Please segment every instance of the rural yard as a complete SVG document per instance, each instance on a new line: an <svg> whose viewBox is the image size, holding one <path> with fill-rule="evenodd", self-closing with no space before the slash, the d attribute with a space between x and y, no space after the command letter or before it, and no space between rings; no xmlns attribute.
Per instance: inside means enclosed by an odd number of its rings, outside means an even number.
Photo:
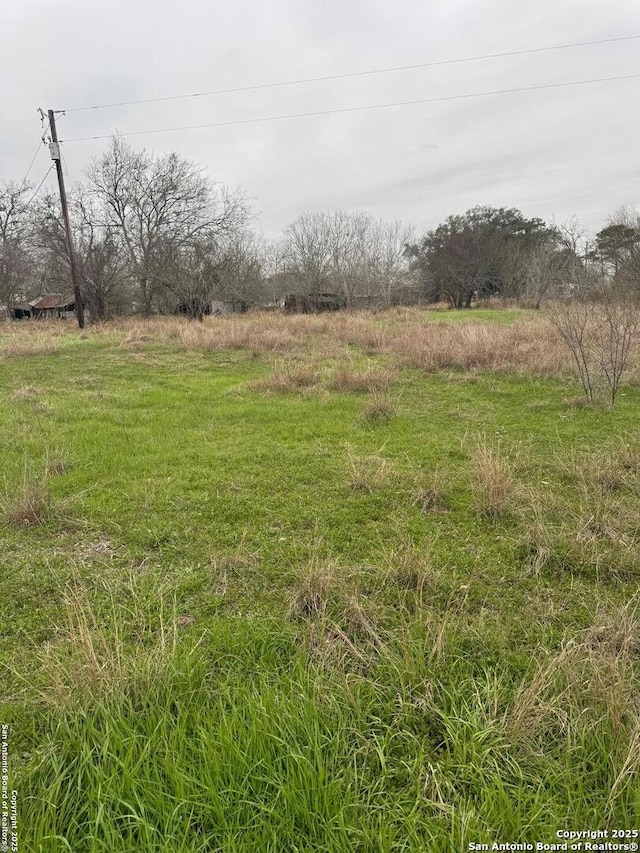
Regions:
<svg viewBox="0 0 640 853"><path fill-rule="evenodd" d="M258 311L191 322L185 318L120 319L79 330L70 322L29 320L0 323L0 482L1 720L9 726L9 785L17 791L21 851L208 853L212 851L363 851L460 851L497 841L559 843L558 830L632 829L640 810L640 649L638 581L640 574L640 351L634 346L613 407L598 384L589 403L548 309L429 310L414 308L308 315Z"/></svg>
<svg viewBox="0 0 640 853"><path fill-rule="evenodd" d="M637 853L640 841L640 134L637 0L439 3L324 0L62 3L8 0L0 10L6 133L0 132L0 853Z"/></svg>

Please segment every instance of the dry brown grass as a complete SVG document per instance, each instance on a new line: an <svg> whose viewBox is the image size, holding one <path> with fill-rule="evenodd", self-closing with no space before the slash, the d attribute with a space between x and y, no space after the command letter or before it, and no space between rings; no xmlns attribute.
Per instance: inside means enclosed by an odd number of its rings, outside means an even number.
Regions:
<svg viewBox="0 0 640 853"><path fill-rule="evenodd" d="M0 357L9 358L18 358L26 356L34 356L55 354L60 350L65 338L71 333L77 331L72 324L57 322L36 322L22 321L4 323L0 328Z"/></svg>
<svg viewBox="0 0 640 853"><path fill-rule="evenodd" d="M412 494L413 502L420 510L424 514L432 512L445 512L447 507L446 494L448 486L447 478L440 467L436 467L432 472L419 474L416 478L416 486Z"/></svg>
<svg viewBox="0 0 640 853"><path fill-rule="evenodd" d="M640 716L629 739L626 751L623 760L620 762L618 772L610 791L608 801L608 808L611 808L620 789L621 789L636 776L640 766Z"/></svg>
<svg viewBox="0 0 640 853"><path fill-rule="evenodd" d="M46 476L37 476L32 470L29 465L25 464L20 482L15 488L5 484L4 494L0 498L0 512L7 524L24 528L44 524L51 519L54 509L54 503L48 485Z"/></svg>
<svg viewBox="0 0 640 853"><path fill-rule="evenodd" d="M260 565L259 554L252 551L247 545L246 538L247 531L244 531L241 542L235 551L229 553L214 555L211 560L211 585L210 590L213 595L221 597L238 592L247 593L250 589L252 584L259 577Z"/></svg>
<svg viewBox="0 0 640 853"><path fill-rule="evenodd" d="M544 508L541 498L534 494L531 498L529 504L521 507L522 520L526 529L525 542L525 565L537 577L540 573L551 561L554 555L554 535L545 517Z"/></svg>
<svg viewBox="0 0 640 853"><path fill-rule="evenodd" d="M44 471L45 478L56 476L61 476L67 472L69 465L69 459L67 454L64 450L52 449L47 449L45 456Z"/></svg>
<svg viewBox="0 0 640 853"><path fill-rule="evenodd" d="M355 640L363 640L382 652L386 647L382 631L377 623L375 613L371 602L363 602L355 592L349 596L343 615L343 627L348 636Z"/></svg>
<svg viewBox="0 0 640 853"><path fill-rule="evenodd" d="M280 394L300 393L317 385L320 379L319 375L310 365L291 361L277 363L271 375L250 383L250 387L267 393Z"/></svg>
<svg viewBox="0 0 640 853"><path fill-rule="evenodd" d="M402 546L389 552L385 561L387 566L385 582L409 591L417 593L420 601L426 588L434 582L435 573L431 559L431 555L428 550L416 548L411 542L405 542Z"/></svg>
<svg viewBox="0 0 640 853"><path fill-rule="evenodd" d="M28 400L32 400L36 399L38 395L38 391L35 387L31 386L22 386L14 391L13 398L20 401Z"/></svg>
<svg viewBox="0 0 640 853"><path fill-rule="evenodd" d="M593 569L599 577L620 576L637 573L636 559L640 530L635 509L626 502L624 493L637 487L637 476L635 471L628 469L615 454L602 450L572 463L576 500L568 502L563 514L566 526L565 537L570 553L575 554L582 564Z"/></svg>
<svg viewBox="0 0 640 853"><path fill-rule="evenodd" d="M62 523L75 527L81 523L81 519L72 516L69 511L77 501L85 495L90 489L69 496L63 499L57 498L52 494L50 480L65 473L68 464L67 455L62 451L46 450L43 467L37 467L27 458L24 463L20 478L17 483L4 480L4 487L0 496L0 522L16 527L27 528L46 524L53 521L58 525Z"/></svg>
<svg viewBox="0 0 640 853"><path fill-rule="evenodd" d="M515 492L515 485L511 466L497 451L489 447L484 441L480 440L475 444L472 483L473 501L477 512L488 517L496 519L507 514L512 510Z"/></svg>
<svg viewBox="0 0 640 853"><path fill-rule="evenodd" d="M135 580L130 578L128 604L124 604L122 587L116 591L109 581L104 581L110 604L98 608L92 601L85 585L76 579L68 583L62 592L62 602L67 624L56 626L55 639L44 646L38 654L39 667L35 679L25 687L28 692L35 691L40 700L62 710L75 702L84 702L120 691L134 683L152 683L159 673L172 667L176 654L180 629L189 623L177 613L175 602L168 607L160 595L159 627L151 633L152 639L139 640L133 650L125 633L132 625L145 626L149 624L149 616L135 594Z"/></svg>
<svg viewBox="0 0 640 853"><path fill-rule="evenodd" d="M362 457L356 455L351 448L347 446L348 472L348 486L356 491L371 493L387 485L396 472L393 463L378 454Z"/></svg>
<svg viewBox="0 0 640 853"><path fill-rule="evenodd" d="M444 369L471 371L511 372L548 377L570 376L574 369L570 353L545 312L530 313L508 324L476 320L472 310L447 322L445 313L435 306L427 311L421 308L394 308L382 311L343 311L330 314L302 315L255 311L248 314L206 318L201 324L176 317L120 318L79 333L71 321L5 323L0 331L0 358L53 354L65 346L70 336L93 339L105 339L135 353L160 344L186 351L216 351L239 349L257 357L303 354L316 359L337 358L352 360L354 346L373 356L389 356L395 364L432 372ZM388 382L387 372L358 371L344 368L335 373L331 386L338 390L381 390ZM626 379L631 383L640 383L640 346L631 350Z"/></svg>
<svg viewBox="0 0 640 853"><path fill-rule="evenodd" d="M470 311L468 322L431 322L423 309L404 308L378 312L339 312L329 315L288 315L270 311L208 318L201 324L177 317L123 318L93 327L83 334L85 338L108 338L130 350L139 350L151 345L164 344L184 350L214 351L237 348L259 355L293 353L315 348L324 355L346 353L346 347L355 345L374 355L383 354L396 358L400 363L430 371L446 368L512 371L550 375L571 370L569 358L556 332L543 316L520 320L508 325L475 321ZM0 356L8 357L57 353L67 337L80 335L73 322L4 323L0 340ZM345 371L337 373L334 381L348 390L379 388L389 379L384 373Z"/></svg>
<svg viewBox="0 0 640 853"><path fill-rule="evenodd" d="M635 451L630 449L628 456L618 452L618 443L607 448L568 453L554 460L554 468L560 475L560 483L542 480L537 487L526 489L518 486L516 512L523 530L522 545L524 566L536 576L545 569L571 574L587 575L603 581L637 577L637 555L640 544L640 527L633 499L639 486Z"/></svg>
<svg viewBox="0 0 640 853"><path fill-rule="evenodd" d="M584 714L594 721L605 717L616 730L627 733L629 749L621 761L617 784L621 785L632 765L637 766L639 762L631 747L637 745L640 719L637 701L637 678L634 668L640 658L640 621L637 610L637 599L608 611L599 606L594 623L581 634L566 638L559 650L537 661L533 675L524 682L502 722L509 737L514 740L536 738L551 726L565 730L574 725L585 725Z"/></svg>
<svg viewBox="0 0 640 853"><path fill-rule="evenodd" d="M206 350L245 349L255 355L263 355L267 353L288 353L303 350L310 337L324 334L329 328L323 317L307 315L290 315L257 312L252 314L209 318L202 323L195 323L174 318L128 321L133 324L132 333L151 333L154 339L173 341L181 350Z"/></svg>
<svg viewBox="0 0 640 853"><path fill-rule="evenodd" d="M557 375L570 369L570 360L553 328L542 317L517 321L510 325L475 321L470 313L468 322L429 322L424 313L417 310L407 309L401 320L385 314L385 324L375 326L373 318L367 314L339 316L335 318L335 335L352 345L357 345L370 352L381 352L396 356L403 364L429 371L450 368L469 370L513 371L543 375Z"/></svg>
<svg viewBox="0 0 640 853"><path fill-rule="evenodd" d="M567 689L565 684L558 685L560 677L574 657L574 651L565 647L555 655L537 664L534 674L519 690L511 707L504 720L504 729L511 740L518 740L533 737L546 722L550 716L556 719L562 726L566 725L566 712L563 707Z"/></svg>
<svg viewBox="0 0 640 853"><path fill-rule="evenodd" d="M579 454L572 452L557 461L558 467L568 481L575 483L583 493L591 491L602 493L613 493L636 489L640 484L640 447L637 443L619 440L611 446L602 448L589 448L588 453Z"/></svg>
<svg viewBox="0 0 640 853"><path fill-rule="evenodd" d="M338 584L338 573L335 563L314 557L299 576L296 587L292 594L289 604L288 613L290 618L321 618L325 616L331 599Z"/></svg>
<svg viewBox="0 0 640 853"><path fill-rule="evenodd" d="M640 545L640 531L637 520L637 514L605 492L592 490L584 493L576 506L572 501L554 499L552 509L548 500L543 508L542 499L538 496L518 508L525 531L523 540L524 566L536 576L546 567L566 574L578 574L590 576L602 581L637 577L637 552Z"/></svg>
<svg viewBox="0 0 640 853"><path fill-rule="evenodd" d="M308 655L319 664L339 667L349 662L367 666L372 662L373 656L386 650L385 634L378 624L378 612L371 598L363 599L358 593L358 571L354 569L346 570L333 562L314 554L299 576L289 600L288 618L302 623L301 637Z"/></svg>
<svg viewBox="0 0 640 853"><path fill-rule="evenodd" d="M338 369L328 383L330 389L352 393L360 392L374 394L385 390L393 381L393 371L373 368L362 370L348 366L343 366Z"/></svg>
<svg viewBox="0 0 640 853"><path fill-rule="evenodd" d="M371 425L388 422L397 414L398 408L396 401L382 393L378 392L373 392L363 407L361 414L361 418L363 422Z"/></svg>

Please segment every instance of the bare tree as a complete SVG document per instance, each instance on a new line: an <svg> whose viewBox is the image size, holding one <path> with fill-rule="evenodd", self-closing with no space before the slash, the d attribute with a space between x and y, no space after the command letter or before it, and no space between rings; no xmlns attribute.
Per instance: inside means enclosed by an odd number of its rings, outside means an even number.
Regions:
<svg viewBox="0 0 640 853"><path fill-rule="evenodd" d="M592 239L586 227L577 216L573 215L566 220L559 223L554 220L552 222L552 226L556 233L560 246L570 251L574 255L578 257L584 257L588 252Z"/></svg>
<svg viewBox="0 0 640 853"><path fill-rule="evenodd" d="M297 293L321 292L329 286L332 268L334 236L332 232L330 215L325 213L304 213L285 229L283 240L283 252L284 268L296 285Z"/></svg>
<svg viewBox="0 0 640 853"><path fill-rule="evenodd" d="M331 212L304 214L285 230L282 253L284 271L297 283L296 292L309 294L329 290L342 294L348 305L353 305L360 296L389 305L402 288L417 284L417 278L410 265L406 247L412 236L412 228L400 222L388 223L375 219L365 212Z"/></svg>
<svg viewBox="0 0 640 853"><path fill-rule="evenodd" d="M553 249L547 246L541 246L531 254L525 269L522 291L522 295L535 309L539 309L543 298L550 292L557 292L559 284L557 254Z"/></svg>
<svg viewBox="0 0 640 853"><path fill-rule="evenodd" d="M604 380L610 405L615 406L622 377L628 365L629 357L640 323L640 302L637 292L629 289L623 280L613 282L601 281L597 287L592 287L589 292L554 302L550 312L551 321L555 326L570 351L586 397L589 402L595 402L600 381Z"/></svg>
<svg viewBox="0 0 640 853"><path fill-rule="evenodd" d="M75 200L75 209L78 226L78 236L76 240L76 253L80 260L80 270L83 297L92 320L106 320L114 313L119 313L123 309L129 294L130 279L126 254L114 228L110 225L102 226L96 225L100 218L91 207L91 196L86 200L80 195Z"/></svg>
<svg viewBox="0 0 640 853"><path fill-rule="evenodd" d="M33 259L30 251L29 238L28 203L32 190L29 184L10 181L0 184L0 302L10 308L14 297L23 296L28 287L28 281L33 272Z"/></svg>
<svg viewBox="0 0 640 853"><path fill-rule="evenodd" d="M264 242L258 235L246 230L235 232L228 238L223 246L216 295L226 301L237 302L246 308L264 300L266 293L264 273L266 247Z"/></svg>
<svg viewBox="0 0 640 853"><path fill-rule="evenodd" d="M93 198L82 185L76 185L69 195L70 217L83 302L93 320L105 320L114 313L118 313L124 308L128 295L129 278L126 255L113 226L100 223L100 216ZM35 208L33 219L34 242L39 250L42 281L66 290L68 278L68 258L62 214L57 197L47 193Z"/></svg>
<svg viewBox="0 0 640 853"><path fill-rule="evenodd" d="M621 378L628 364L630 351L640 324L640 303L638 292L623 279L619 279L610 285L602 288L602 319L596 342L596 353L599 366L608 386L610 404L615 405Z"/></svg>
<svg viewBox="0 0 640 853"><path fill-rule="evenodd" d="M107 153L93 162L89 170L89 187L101 210L101 223L114 229L125 248L131 274L139 293L141 310L144 315L150 314L156 294L166 280L161 268L167 255L196 246L216 235L227 234L245 224L249 215L247 203L241 195L216 184L206 177L200 167L173 153L157 158L144 151L135 151L119 137L114 137Z"/></svg>
<svg viewBox="0 0 640 853"><path fill-rule="evenodd" d="M159 274L166 309L171 312L178 310L190 318L202 321L210 306L220 273L221 257L216 245L206 239L193 240L187 245L177 246L170 240L162 249L162 262L159 268Z"/></svg>
<svg viewBox="0 0 640 853"><path fill-rule="evenodd" d="M168 294L165 307L170 311L177 309L192 319L202 320L209 311L212 301L217 300L239 304L244 310L260 301L264 284L262 272L264 248L260 239L250 231L240 231L221 238L210 236L179 247L170 242L164 247L160 272L162 287Z"/></svg>
<svg viewBox="0 0 640 853"><path fill-rule="evenodd" d="M371 270L368 263L370 250L370 217L364 213L349 213L339 211L303 214L286 229L284 236L284 252L285 270L296 283L296 291L301 294L335 291L344 294L348 304L352 304L357 291L362 288L367 289Z"/></svg>
<svg viewBox="0 0 640 853"><path fill-rule="evenodd" d="M287 295L294 293L299 285L288 259L288 247L286 237L282 237L264 242L263 268L265 296L272 305L281 304Z"/></svg>
<svg viewBox="0 0 640 853"><path fill-rule="evenodd" d="M595 285L597 278L594 272L574 250L562 239L555 243L541 244L530 251L526 263L522 268L522 284L520 294L533 303L534 308L539 309L544 297L561 298L573 295L588 294L591 287Z"/></svg>
<svg viewBox="0 0 640 853"><path fill-rule="evenodd" d="M594 343L597 333L598 321L597 314L598 308L594 302L581 298L573 298L556 301L553 305L550 312L550 318L571 354L586 398L589 403L594 403L596 376L596 370L594 362Z"/></svg>
<svg viewBox="0 0 640 853"><path fill-rule="evenodd" d="M331 251L330 274L332 289L344 295L347 305L352 306L359 292L369 293L373 285L374 271L371 261L372 238L372 220L369 214L361 212L349 213L339 211L327 215Z"/></svg>
<svg viewBox="0 0 640 853"><path fill-rule="evenodd" d="M371 258L375 272L376 290L384 305L388 307L397 302L407 301L408 292L417 292L419 288L419 279L410 263L407 247L414 239L414 227L399 220L388 222L379 220L372 224L372 245Z"/></svg>

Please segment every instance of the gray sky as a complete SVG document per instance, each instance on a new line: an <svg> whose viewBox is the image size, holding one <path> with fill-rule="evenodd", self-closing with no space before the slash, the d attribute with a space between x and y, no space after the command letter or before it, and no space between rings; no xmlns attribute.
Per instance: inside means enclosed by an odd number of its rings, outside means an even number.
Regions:
<svg viewBox="0 0 640 853"><path fill-rule="evenodd" d="M401 0L127 0L0 0L0 178L23 178L42 132L36 107L69 108L539 47L564 43L640 34L639 0ZM596 231L620 205L640 205L640 79L265 123L129 137L129 143L160 153L173 150L206 166L212 178L244 189L253 200L266 234L273 235L305 210L364 209L386 219L403 219L423 229L476 204L519 207L528 215L562 220L575 213ZM640 40L274 89L66 114L59 122L60 138L199 124L640 73ZM89 161L107 147L107 140L67 143L63 148L70 183L81 178ZM29 178L37 185L50 165L48 151L41 150Z"/></svg>

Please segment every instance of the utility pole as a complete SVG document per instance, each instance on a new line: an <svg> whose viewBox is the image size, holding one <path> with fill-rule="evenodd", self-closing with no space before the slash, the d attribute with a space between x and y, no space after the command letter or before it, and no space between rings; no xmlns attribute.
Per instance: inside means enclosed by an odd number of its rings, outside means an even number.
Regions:
<svg viewBox="0 0 640 853"><path fill-rule="evenodd" d="M75 312L79 328L84 328L85 322L78 274L72 238L62 167L60 148L57 135L54 110L49 109L48 113L51 135L50 151L51 159L55 161L62 210L64 222L67 250L73 287L75 306Z"/></svg>

